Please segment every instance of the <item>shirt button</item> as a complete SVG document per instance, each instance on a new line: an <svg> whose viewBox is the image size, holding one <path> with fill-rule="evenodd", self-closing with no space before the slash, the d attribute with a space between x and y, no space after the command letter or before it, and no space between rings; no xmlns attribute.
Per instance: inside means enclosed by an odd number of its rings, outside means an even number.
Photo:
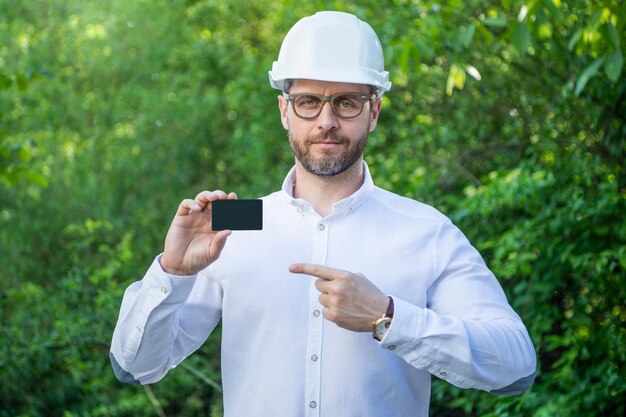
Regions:
<svg viewBox="0 0 626 417"><path fill-rule="evenodd" d="M166 292L167 294L167 289L165 287L161 287L161 292L165 294Z"/></svg>
<svg viewBox="0 0 626 417"><path fill-rule="evenodd" d="M317 404L315 401L311 401L309 404L309 407L312 408L316 408Z"/></svg>
<svg viewBox="0 0 626 417"><path fill-rule="evenodd" d="M141 333L143 332L143 328L140 326L136 326L136 328L137 332Z"/></svg>
<svg viewBox="0 0 626 417"><path fill-rule="evenodd" d="M315 317L319 317L321 313L320 312L319 310L315 310L314 309L313 314Z"/></svg>
<svg viewBox="0 0 626 417"><path fill-rule="evenodd" d="M316 354L312 354L310 359L313 361L317 361L318 360L318 356Z"/></svg>
<svg viewBox="0 0 626 417"><path fill-rule="evenodd" d="M388 345L388 350L391 350L392 351L396 349L396 345L390 345L389 347Z"/></svg>
<svg viewBox="0 0 626 417"><path fill-rule="evenodd" d="M440 371L439 374L441 377L445 377L447 374L447 372L445 371Z"/></svg>
<svg viewBox="0 0 626 417"><path fill-rule="evenodd" d="M318 228L319 228L320 231L324 231L325 229L325 225L323 224L319 224Z"/></svg>

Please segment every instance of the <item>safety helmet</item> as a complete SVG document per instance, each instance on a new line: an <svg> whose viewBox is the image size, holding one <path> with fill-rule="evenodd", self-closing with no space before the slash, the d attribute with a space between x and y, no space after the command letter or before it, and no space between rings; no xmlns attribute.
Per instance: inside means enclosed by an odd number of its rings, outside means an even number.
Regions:
<svg viewBox="0 0 626 417"><path fill-rule="evenodd" d="M384 70L384 59L381 44L376 34L369 24L348 13L329 11L324 11L301 19L293 26L284 38L277 61L273 63L272 68L269 72L270 83L273 88L282 90L287 79L307 79L372 85L379 90L379 96L390 89L389 73Z"/></svg>

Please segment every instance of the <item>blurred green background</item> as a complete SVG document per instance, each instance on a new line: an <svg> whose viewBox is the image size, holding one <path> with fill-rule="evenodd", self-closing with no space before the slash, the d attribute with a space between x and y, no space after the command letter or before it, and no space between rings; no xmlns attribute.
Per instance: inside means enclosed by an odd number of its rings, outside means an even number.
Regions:
<svg viewBox="0 0 626 417"><path fill-rule="evenodd" d="M160 383L146 387L122 385L113 377L108 358L109 343L124 288L142 275L158 252L179 201L204 189L236 190L240 197L255 198L278 189L293 159L277 110L277 91L270 89L267 73L287 31L300 17L325 9L348 11L371 23L381 38L394 88L384 98L382 115L365 153L377 185L435 206L453 219L476 245L499 278L511 302L527 324L539 356L538 376L532 391L520 397L497 397L433 380L432 416L623 416L626 411L626 174L626 85L623 64L626 47L626 6L622 0L445 1L377 0L358 1L196 0L107 1L65 0L0 0L0 416L220 416L219 332Z"/></svg>

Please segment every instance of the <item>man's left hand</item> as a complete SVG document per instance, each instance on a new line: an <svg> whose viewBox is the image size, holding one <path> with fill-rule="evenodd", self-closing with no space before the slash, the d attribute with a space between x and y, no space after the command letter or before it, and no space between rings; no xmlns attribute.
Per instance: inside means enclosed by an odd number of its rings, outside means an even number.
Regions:
<svg viewBox="0 0 626 417"><path fill-rule="evenodd" d="M388 297L384 294L370 281L364 275L322 265L315 264L297 263L289 267L290 272L310 275L318 278L314 284L321 293L318 299L324 308L322 312L325 318L346 329L361 332L372 331L372 323L386 312L389 301Z"/></svg>

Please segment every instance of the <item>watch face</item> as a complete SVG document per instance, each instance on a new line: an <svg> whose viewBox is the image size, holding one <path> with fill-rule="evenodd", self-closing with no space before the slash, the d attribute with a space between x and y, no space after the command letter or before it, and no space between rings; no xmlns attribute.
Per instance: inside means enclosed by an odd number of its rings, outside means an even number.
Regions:
<svg viewBox="0 0 626 417"><path fill-rule="evenodd" d="M376 321L376 323L374 327L374 336L377 340L381 341L384 336L389 328L391 324L391 318L386 317L380 319Z"/></svg>

